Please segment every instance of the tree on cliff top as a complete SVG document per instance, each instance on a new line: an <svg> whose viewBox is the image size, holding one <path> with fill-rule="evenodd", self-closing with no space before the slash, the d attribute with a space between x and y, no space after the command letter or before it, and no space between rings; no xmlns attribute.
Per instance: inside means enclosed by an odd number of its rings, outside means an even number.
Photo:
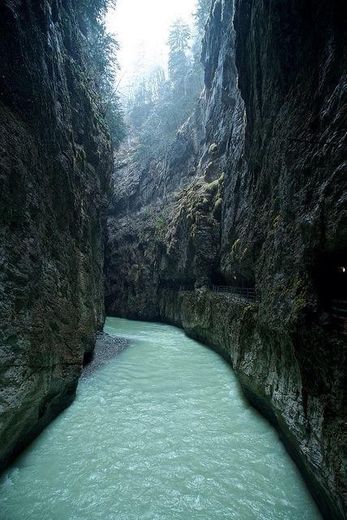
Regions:
<svg viewBox="0 0 347 520"><path fill-rule="evenodd" d="M137 153L137 158L140 163L144 163L164 157L174 138L177 131L191 113L195 103L203 87L203 70L200 60L202 46L201 41L211 5L211 0L197 0L197 4L195 16L195 27L191 27L179 18L171 25L168 37L169 54L168 59L168 70L169 76L166 80L162 68L159 75L153 75L145 78L137 84L128 103L127 114L130 125L139 142Z"/></svg>
<svg viewBox="0 0 347 520"><path fill-rule="evenodd" d="M110 135L114 146L117 148L125 136L125 124L118 96L116 92L116 81L119 68L117 60L117 54L119 47L117 40L107 31L104 18L108 9L116 6L116 0L80 0L81 15L84 19L87 30L87 37L86 42L88 54L92 57L92 74L95 87L100 96L101 102L105 116L105 121L109 129Z"/></svg>
<svg viewBox="0 0 347 520"><path fill-rule="evenodd" d="M170 52L186 52L189 45L189 41L191 36L191 32L189 26L185 23L184 23L182 19L178 19L173 22L170 28L168 43L170 48Z"/></svg>
<svg viewBox="0 0 347 520"><path fill-rule="evenodd" d="M168 40L169 48L169 58L168 65L170 78L176 91L184 89L186 79L190 64L188 55L191 33L188 25L183 22L182 20L178 19L171 26Z"/></svg>

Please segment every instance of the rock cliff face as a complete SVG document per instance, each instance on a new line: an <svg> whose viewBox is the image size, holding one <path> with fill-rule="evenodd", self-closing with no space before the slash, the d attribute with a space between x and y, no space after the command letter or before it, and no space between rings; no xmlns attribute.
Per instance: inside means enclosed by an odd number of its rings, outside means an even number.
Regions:
<svg viewBox="0 0 347 520"><path fill-rule="evenodd" d="M345 480L343 469L343 375L345 344L341 316L336 318L336 300L346 300L346 283L342 267L347 263L345 172L346 166L346 43L343 28L343 4L336 0L262 2L258 0L236 0L234 8L231 1L215 0L207 28L203 54L205 69L205 90L194 115L179 132L168 158L160 164L136 165L129 150L114 177L115 186L122 184L122 204L110 214L106 288L108 312L126 317L163 320L183 326L188 333L214 347L230 360L248 397L277 427L283 439L302 471L323 513L326 518L345 518L344 500ZM212 291L211 286L240 286L256 290L256 301Z"/></svg>
<svg viewBox="0 0 347 520"><path fill-rule="evenodd" d="M70 403L73 398L85 356L93 350L97 330L102 326L104 317L102 208L106 206L105 195L112 163L111 145L99 108L100 103L88 74L89 58L85 50L87 31L83 2L59 0L4 0L0 6L0 54L1 58L0 95L0 396L0 469L62 409Z"/></svg>

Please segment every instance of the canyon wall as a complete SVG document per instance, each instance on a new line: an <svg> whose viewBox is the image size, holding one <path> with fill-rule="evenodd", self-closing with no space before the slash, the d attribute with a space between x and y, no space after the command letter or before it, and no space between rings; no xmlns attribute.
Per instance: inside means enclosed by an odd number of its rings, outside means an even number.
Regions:
<svg viewBox="0 0 347 520"><path fill-rule="evenodd" d="M166 321L184 327L188 334L212 346L231 362L249 399L276 425L288 449L297 462L325 518L345 518L343 453L344 447L343 410L345 347L344 323L334 310L335 300L346 300L347 288L342 266L346 265L346 136L346 42L343 28L344 12L342 1L284 1L236 0L234 7L229 1L215 0L206 31L204 45L205 89L192 116L179 131L167 157L159 163L137 164L131 146L124 150L113 178L115 195L109 218L109 235L106 264L106 301L108 313L131 318ZM236 286L256 291L256 300L233 295ZM227 286L226 293L215 290Z"/></svg>
<svg viewBox="0 0 347 520"><path fill-rule="evenodd" d="M0 6L0 216L0 440L0 469L44 427L47 423L73 399L84 358L93 350L97 331L102 327L104 319L103 266L104 242L103 220L112 162L111 143L103 121L99 97L89 73L91 64L87 44L89 27L86 5L80 0L4 0Z"/></svg>

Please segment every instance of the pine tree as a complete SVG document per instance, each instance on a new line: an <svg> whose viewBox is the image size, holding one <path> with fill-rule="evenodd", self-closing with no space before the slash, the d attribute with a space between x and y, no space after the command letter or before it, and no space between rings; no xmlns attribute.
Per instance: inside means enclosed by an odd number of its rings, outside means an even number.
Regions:
<svg viewBox="0 0 347 520"><path fill-rule="evenodd" d="M190 29L188 25L184 23L181 19L177 19L171 26L168 40L169 48L169 72L170 78L176 90L184 87L189 67L189 63L188 54L191 35Z"/></svg>
<svg viewBox="0 0 347 520"><path fill-rule="evenodd" d="M80 9L80 22L81 28L85 33L85 37L86 52L90 55L93 66L90 70L91 79L94 83L95 89L100 95L100 99L105 116L105 120L109 129L111 138L115 147L119 145L126 133L123 115L116 89L116 80L119 68L116 56L119 49L118 43L114 37L108 33L104 19L108 8L115 7L117 0L79 0L78 5Z"/></svg>
<svg viewBox="0 0 347 520"><path fill-rule="evenodd" d="M154 160L158 161L165 156L174 138L177 131L191 113L195 103L203 87L203 70L200 62L201 48L201 41L212 0L197 0L197 10L195 14L195 29L191 30L189 26L180 19L176 20L171 26L168 38L169 55L168 64L169 77L166 81L163 69L152 70L151 74L136 84L131 97L127 111L130 123L140 145L137 150L137 159L141 165Z"/></svg>

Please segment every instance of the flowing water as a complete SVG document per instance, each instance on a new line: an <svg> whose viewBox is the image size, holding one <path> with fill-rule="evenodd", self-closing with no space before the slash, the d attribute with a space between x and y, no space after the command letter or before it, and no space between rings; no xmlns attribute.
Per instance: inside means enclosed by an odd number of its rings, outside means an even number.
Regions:
<svg viewBox="0 0 347 520"><path fill-rule="evenodd" d="M275 432L244 400L232 370L218 355L185 336L183 332L173 327L111 318L107 320L106 329L107 333L130 338L130 347L80 383L76 402L52 423L4 475L0 484L0 520L219 520L223 519L306 520L320 519L319 514L295 466L286 453Z"/></svg>

